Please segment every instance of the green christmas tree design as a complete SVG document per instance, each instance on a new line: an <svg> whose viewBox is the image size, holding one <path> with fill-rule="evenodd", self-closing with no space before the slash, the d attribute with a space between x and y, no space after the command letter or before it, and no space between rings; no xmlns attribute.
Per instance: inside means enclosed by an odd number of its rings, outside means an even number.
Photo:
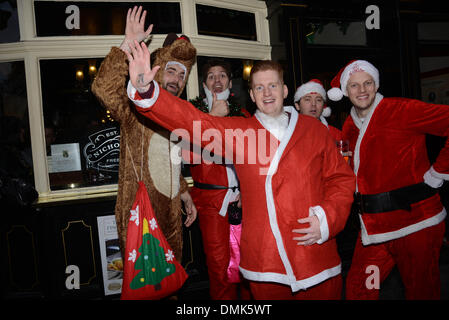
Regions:
<svg viewBox="0 0 449 320"><path fill-rule="evenodd" d="M173 253L169 250L167 254L160 245L160 241L149 232L148 222L144 217L143 226L143 239L142 244L138 250L141 254L134 264L134 270L141 270L133 279L130 284L131 289L138 289L143 287L146 285L154 285L156 290L160 290L160 282L166 277L174 273L176 269L175 265L167 262L174 259ZM152 229L158 228L154 219L150 221Z"/></svg>

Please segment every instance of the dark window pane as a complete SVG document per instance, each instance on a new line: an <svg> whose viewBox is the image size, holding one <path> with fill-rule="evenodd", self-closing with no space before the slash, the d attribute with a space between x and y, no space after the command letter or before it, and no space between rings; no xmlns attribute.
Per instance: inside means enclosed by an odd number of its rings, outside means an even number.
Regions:
<svg viewBox="0 0 449 320"><path fill-rule="evenodd" d="M5 173L11 177L24 179L30 183L34 184L33 166L31 148L29 125L29 121L24 64L22 60L15 62L6 62L0 63L0 162L0 166L2 177Z"/></svg>
<svg viewBox="0 0 449 320"><path fill-rule="evenodd" d="M103 59L44 60L40 61L44 119L46 134L47 156L51 190L117 183L119 160L119 143L120 133L118 124L110 117L108 112L99 104L97 99L90 91L91 84Z"/></svg>
<svg viewBox="0 0 449 320"><path fill-rule="evenodd" d="M7 1L0 1L0 43L5 43L16 42L20 41L19 23L18 22L17 5L16 0L11 0Z"/></svg>
<svg viewBox="0 0 449 320"><path fill-rule="evenodd" d="M362 46L367 46L367 41L366 30L364 21L346 21L334 19L306 19L306 31L307 43L313 45L339 45Z"/></svg>
<svg viewBox="0 0 449 320"><path fill-rule="evenodd" d="M203 35L217 36L256 41L257 39L255 20L255 15L252 13L233 10L197 4L196 7L198 31L198 34Z"/></svg>
<svg viewBox="0 0 449 320"><path fill-rule="evenodd" d="M140 3L120 2L75 2L73 1L61 2L34 1L37 36L59 36L82 35L123 35L125 31L126 17L128 9L136 5L142 5L143 9L147 11L146 22L145 29L152 23L154 25L153 34L165 34L170 32L181 33L182 31L181 25L180 8L179 3L145 2ZM66 8L73 5L79 8L79 29L72 28L75 24L71 17L74 11L70 11L66 14ZM70 29L65 25L68 20Z"/></svg>

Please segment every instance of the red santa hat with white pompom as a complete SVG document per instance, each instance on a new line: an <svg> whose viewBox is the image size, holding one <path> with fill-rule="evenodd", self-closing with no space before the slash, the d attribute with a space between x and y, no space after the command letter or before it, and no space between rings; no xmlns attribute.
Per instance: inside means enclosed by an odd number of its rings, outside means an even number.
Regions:
<svg viewBox="0 0 449 320"><path fill-rule="evenodd" d="M326 100L326 92L320 80L316 79L311 79L311 80L306 83L305 83L298 87L295 93L294 98L294 103L299 102L300 99L304 96L311 93L316 93L321 95L325 102ZM321 115L325 117L329 117L331 113L331 109L327 106L323 109L323 111Z"/></svg>
<svg viewBox="0 0 449 320"><path fill-rule="evenodd" d="M344 67L338 73L331 82L331 89L327 91L328 98L334 101L340 101L343 97L348 95L347 90L347 83L350 77L353 73L363 71L367 73L372 76L376 85L376 89L380 88L379 87L379 72L377 68L369 62L364 60L352 60Z"/></svg>

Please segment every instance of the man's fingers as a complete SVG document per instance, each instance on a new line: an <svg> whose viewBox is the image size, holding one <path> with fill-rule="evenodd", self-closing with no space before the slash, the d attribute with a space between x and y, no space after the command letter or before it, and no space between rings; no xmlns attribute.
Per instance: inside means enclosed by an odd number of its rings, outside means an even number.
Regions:
<svg viewBox="0 0 449 320"><path fill-rule="evenodd" d="M127 56L129 62L132 62L134 60L132 55L127 51L124 51Z"/></svg>
<svg viewBox="0 0 449 320"><path fill-rule="evenodd" d="M126 21L128 25L128 21L130 21L130 18L132 10L133 9L129 8L127 14Z"/></svg>
<svg viewBox="0 0 449 320"><path fill-rule="evenodd" d="M296 221L299 223L305 224L303 223L309 223L311 222L311 218L309 217L305 218L299 219Z"/></svg>
<svg viewBox="0 0 449 320"><path fill-rule="evenodd" d="M143 25L145 21L145 19L147 12L148 11L144 10L142 16L140 17L139 24Z"/></svg>
<svg viewBox="0 0 449 320"><path fill-rule="evenodd" d="M141 14L142 8L142 6L139 6L137 12L135 16L135 21L139 23L140 23L140 19L139 18Z"/></svg>
<svg viewBox="0 0 449 320"><path fill-rule="evenodd" d="M150 25L146 31L145 32L145 38L147 38L151 33L153 28L153 24L150 24Z"/></svg>
<svg viewBox="0 0 449 320"><path fill-rule="evenodd" d="M292 232L296 233L307 234L311 232L312 231L311 228L305 228L301 229L293 229Z"/></svg>
<svg viewBox="0 0 449 320"><path fill-rule="evenodd" d="M130 17L130 21L134 21L135 20L135 16L137 8L137 6L134 6L131 13Z"/></svg>

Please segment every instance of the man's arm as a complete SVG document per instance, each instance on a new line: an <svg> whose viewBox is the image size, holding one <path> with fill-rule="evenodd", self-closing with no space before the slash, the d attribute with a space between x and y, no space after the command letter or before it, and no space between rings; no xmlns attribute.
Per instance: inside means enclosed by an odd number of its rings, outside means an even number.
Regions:
<svg viewBox="0 0 449 320"><path fill-rule="evenodd" d="M176 135L181 136L183 140L187 140L195 145L208 149L218 156L232 157L237 146L232 139L226 140L226 130L241 129L246 131L248 124L247 119L240 117L215 117L201 111L196 108L189 102L174 96L161 88L154 79L159 67L159 65L151 69L150 54L145 44L135 41L133 46L131 46L131 53L127 53L129 61L129 68L130 80L128 84L128 95L132 102L137 106L137 110L144 115L168 130L173 131ZM203 139L206 134L207 138Z"/></svg>
<svg viewBox="0 0 449 320"><path fill-rule="evenodd" d="M431 104L416 100L407 100L400 106L403 108L404 118L404 124L407 130L417 131L424 134L430 134L438 136L449 137L449 105L443 105ZM435 188L439 187L443 184L443 180L449 180L449 139L447 139L436 160L425 174L424 177L424 181L431 186Z"/></svg>
<svg viewBox="0 0 449 320"><path fill-rule="evenodd" d="M136 7L128 10L126 21L125 38L119 48L113 47L103 62L95 79L92 85L92 91L104 107L109 110L116 121L122 122L123 120L130 111L128 107L129 101L126 92L126 79L128 75L128 66L126 62L126 57L125 52L129 52L129 48L128 43L135 41L133 40L141 41L148 37L152 29L152 25L144 32L144 25L146 10L141 15L142 7Z"/></svg>

